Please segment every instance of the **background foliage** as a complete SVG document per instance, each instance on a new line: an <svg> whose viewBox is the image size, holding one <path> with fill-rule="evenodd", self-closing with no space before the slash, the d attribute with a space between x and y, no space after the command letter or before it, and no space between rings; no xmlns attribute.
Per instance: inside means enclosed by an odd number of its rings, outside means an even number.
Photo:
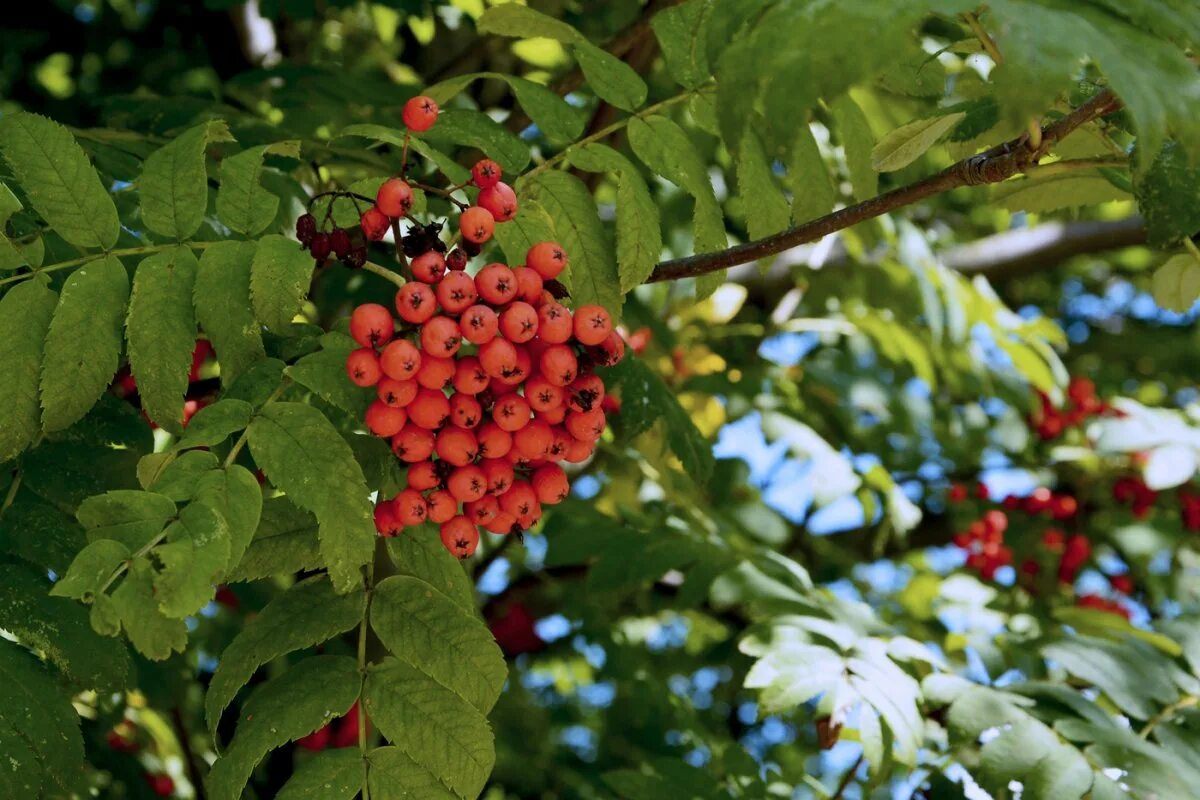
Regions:
<svg viewBox="0 0 1200 800"><path fill-rule="evenodd" d="M1191 798L1200 779L1200 648L1196 542L1200 511L1195 301L1200 288L1198 9L1193 2L878 0L587 0L520 3L312 0L183 3L57 2L9 8L0 41L0 629L1 795L135 797L860 797ZM532 242L554 237L572 254L565 280L575 301L606 304L637 354L606 376L622 406L598 454L573 479L575 495L523 539L493 536L462 566L425 530L383 542L374 535L371 498L404 485L389 448L360 429L367 396L344 380L348 309L393 295L385 270L315 269L290 233L309 196L333 187L369 194L401 164L403 102L421 92L443 105L438 126L412 142L414 171L459 182L482 152L516 179L520 216L497 229L496 254L516 263ZM419 217L447 217L444 200L418 195ZM371 262L395 263L381 243Z"/></svg>

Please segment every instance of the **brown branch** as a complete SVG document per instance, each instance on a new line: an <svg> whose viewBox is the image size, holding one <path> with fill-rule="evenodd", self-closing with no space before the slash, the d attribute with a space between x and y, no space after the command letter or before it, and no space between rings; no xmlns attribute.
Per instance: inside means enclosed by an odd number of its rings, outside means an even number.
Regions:
<svg viewBox="0 0 1200 800"><path fill-rule="evenodd" d="M670 260L659 264L646 282L657 282L697 276L778 254L794 247L821 239L825 236L925 199L957 188L1000 183L1035 165L1058 142L1083 124L1119 110L1123 103L1110 91L1106 90L1066 115L1042 128L1042 143L1035 149L1031 149L1024 135L979 154L963 159L938 173L766 238L745 243L723 251Z"/></svg>

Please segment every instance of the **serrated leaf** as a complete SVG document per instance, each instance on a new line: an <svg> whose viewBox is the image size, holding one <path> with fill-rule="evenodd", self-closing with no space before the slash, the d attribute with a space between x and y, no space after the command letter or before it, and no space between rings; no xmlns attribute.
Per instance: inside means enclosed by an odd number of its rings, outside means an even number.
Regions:
<svg viewBox="0 0 1200 800"><path fill-rule="evenodd" d="M524 194L523 187L519 187L521 208L519 214L507 223L496 227L494 237L502 249L510 264L518 264L523 262L528 251L534 244L543 241L553 240L555 235L553 219L537 200L530 198Z"/></svg>
<svg viewBox="0 0 1200 800"><path fill-rule="evenodd" d="M1001 184L992 195L999 206L1013 211L1042 212L1096 205L1108 201L1128 199L1129 195L1101 176L1082 174L1066 174L1042 178L1023 178Z"/></svg>
<svg viewBox="0 0 1200 800"><path fill-rule="evenodd" d="M275 575L315 569L321 564L318 537L318 523L313 515L296 507L286 496L268 498L263 502L260 523L241 561L226 577L227 581L250 581Z"/></svg>
<svg viewBox="0 0 1200 800"><path fill-rule="evenodd" d="M162 531L168 521L176 515L176 505L169 498L153 492L126 490L115 490L103 494L89 497L77 509L77 519L87 529L89 541L101 539L113 539L119 541L131 550L138 550Z"/></svg>
<svg viewBox="0 0 1200 800"><path fill-rule="evenodd" d="M340 748L322 751L299 765L288 781L275 796L273 800L352 800L361 789L364 766L362 755L357 748ZM372 797L384 798L372 788Z"/></svg>
<svg viewBox="0 0 1200 800"><path fill-rule="evenodd" d="M84 796L88 793L83 741L79 729L79 718L72 706L69 698L37 659L14 643L3 641L0 645L0 722L8 733L0 736L0 755L4 760L5 772L14 776L17 784L27 786L30 791L13 797L35 797Z"/></svg>
<svg viewBox="0 0 1200 800"><path fill-rule="evenodd" d="M198 480L193 493L193 502L204 504L215 510L224 520L228 528L230 543L228 565L230 570L239 563L248 547L260 522L263 505L262 491L257 479L249 470L236 464L205 474Z"/></svg>
<svg viewBox="0 0 1200 800"><path fill-rule="evenodd" d="M530 162L530 148L515 134L482 112L462 109L443 110L439 115L437 124L422 136L430 142L447 141L454 144L478 149L499 163L506 174L513 175L520 174Z"/></svg>
<svg viewBox="0 0 1200 800"><path fill-rule="evenodd" d="M1145 217L1149 243L1154 246L1161 247L1200 232L1200 167L1196 167L1182 147L1177 142L1168 142L1144 174L1134 173L1134 187L1138 208Z"/></svg>
<svg viewBox="0 0 1200 800"><path fill-rule="evenodd" d="M41 386L44 430L51 432L69 427L84 416L107 388L117 370L122 346L123 325L130 288L128 274L118 258L108 257L85 264L71 274L65 282L46 337Z"/></svg>
<svg viewBox="0 0 1200 800"><path fill-rule="evenodd" d="M243 707L236 734L228 749L213 765L207 778L208 796L214 800L238 800L256 765L270 751L316 730L334 718L345 714L358 697L362 681L354 659L344 656L320 655L304 659L278 677L267 682L252 695Z"/></svg>
<svg viewBox="0 0 1200 800"><path fill-rule="evenodd" d="M178 247L146 257L136 269L126 325L130 366L137 383L143 409L152 420L175 435L182 432L183 409L196 337L196 323L191 302L198 261L187 247Z"/></svg>
<svg viewBox="0 0 1200 800"><path fill-rule="evenodd" d="M662 50L668 69L675 80L686 88L693 88L707 81L712 72L707 55L707 25L713 6L712 0L689 0L683 3L665 8L651 18L651 26Z"/></svg>
<svg viewBox="0 0 1200 800"><path fill-rule="evenodd" d="M260 667L284 654L314 646L350 629L361 622L366 608L366 593L360 589L339 596L325 576L315 576L295 584L271 600L233 639L222 654L205 699L206 714L210 730L214 735L222 713L242 687L246 685Z"/></svg>
<svg viewBox="0 0 1200 800"><path fill-rule="evenodd" d="M255 242L218 242L206 248L199 261L195 283L194 300L197 321L212 343L220 365L222 382L227 386L252 365L266 357L261 332L250 302L251 267L257 249Z"/></svg>
<svg viewBox="0 0 1200 800"><path fill-rule="evenodd" d="M220 185L217 196L217 212L222 221L233 231L249 236L258 235L274 220L279 206L279 198L261 185L261 175L264 169L263 158L268 154L298 158L300 153L300 141L291 140L249 148L235 155L222 159L220 167Z"/></svg>
<svg viewBox="0 0 1200 800"><path fill-rule="evenodd" d="M371 626L384 644L397 658L418 670L444 688L455 693L486 715L494 705L507 678L508 671L502 655L487 627L474 615L424 581L411 576L394 576L384 580L375 588L371 608Z"/></svg>
<svg viewBox="0 0 1200 800"><path fill-rule="evenodd" d="M456 693L444 688L416 669L393 657L369 668L363 692L363 705L369 717L392 743L413 761L460 797L474 799L482 790L494 764L493 736L484 715Z"/></svg>
<svg viewBox="0 0 1200 800"><path fill-rule="evenodd" d="M1180 313L1184 313L1191 309L1200 294L1200 262L1190 253L1175 255L1156 270L1152 279L1152 292L1155 302L1159 307Z"/></svg>
<svg viewBox="0 0 1200 800"><path fill-rule="evenodd" d="M231 435L247 427L252 417L253 407L246 401L226 398L200 409L191 418L183 435L173 446L176 450L199 447L211 447L222 443Z"/></svg>
<svg viewBox="0 0 1200 800"><path fill-rule="evenodd" d="M1106 694L1124 712L1137 719L1150 719L1160 704L1168 704L1178 699L1178 691L1171 676L1169 660L1160 653L1145 646L1136 646L1132 640L1119 644L1093 638L1080 636L1073 639L1051 643L1042 649L1043 654L1073 675L1091 683Z"/></svg>
<svg viewBox="0 0 1200 800"><path fill-rule="evenodd" d="M260 239L252 263L250 279L250 292L256 319L277 335L285 335L294 317L300 312L302 303L307 296L315 263L310 254L295 241L280 235L270 235Z"/></svg>
<svg viewBox="0 0 1200 800"><path fill-rule="evenodd" d="M329 421L317 409L303 404L278 402L267 405L248 428L250 448L256 462L275 486L283 490L295 504L314 513L318 519L320 550L334 584L339 591L348 591L361 584L360 569L373 555L375 535L372 508L364 476L349 447Z"/></svg>
<svg viewBox="0 0 1200 800"><path fill-rule="evenodd" d="M548 38L567 43L572 43L585 40L583 35L570 25L526 6L518 4L504 4L488 8L476 23L476 28L480 34L493 34L521 38Z"/></svg>
<svg viewBox="0 0 1200 800"><path fill-rule="evenodd" d="M6 227L11 215L21 210L23 206L7 185L0 181L0 270L13 270L23 265L40 266L41 262L40 250L44 249L40 236L27 243L11 240L6 232Z"/></svg>
<svg viewBox="0 0 1200 800"><path fill-rule="evenodd" d="M44 117L27 112L4 114L0 121L0 149L33 207L63 239L79 247L109 249L116 243L120 229L116 206L86 155L66 128Z"/></svg>
<svg viewBox="0 0 1200 800"><path fill-rule="evenodd" d="M608 146L596 142L572 150L570 161L576 168L591 172L607 172L615 175L617 184L616 219L617 258L621 292L625 294L646 280L657 264L662 251L661 221L657 205L637 168L626 158Z"/></svg>
<svg viewBox="0 0 1200 800"><path fill-rule="evenodd" d="M147 157L137 184L141 202L143 220L148 228L155 233L181 241L191 236L199 228L207 209L208 194L205 150L209 143L233 141L227 125L221 120L210 120L190 128Z"/></svg>
<svg viewBox="0 0 1200 800"><path fill-rule="evenodd" d="M9 460L26 448L40 433L40 411L38 397L38 384L43 355L43 346L58 297L38 279L34 278L21 283L9 290L0 300L0 367L5 377L0 383L0 463Z"/></svg>
<svg viewBox="0 0 1200 800"><path fill-rule="evenodd" d="M856 102L847 94L843 94L834 101L830 107L835 123L839 140L842 145L847 170L853 190L855 198L860 201L871 198L877 193L878 183L878 176L872 165L872 153L875 142L865 115Z"/></svg>
<svg viewBox="0 0 1200 800"><path fill-rule="evenodd" d="M792 192L792 223L806 222L831 212L837 199L836 191L810 127L805 124L797 126L795 138L789 155L787 180Z"/></svg>
<svg viewBox="0 0 1200 800"><path fill-rule="evenodd" d="M442 546L436 532L431 524L410 529L403 536L388 538L387 543L388 552L397 574L413 576L427 583L461 607L475 614L476 609L473 583L462 568L462 564Z"/></svg>
<svg viewBox="0 0 1200 800"><path fill-rule="evenodd" d="M586 123L586 115L583 110L572 106L554 92L542 85L519 77L497 72L482 72L456 76L429 87L423 92L443 105L476 80L485 79L502 80L510 86L517 100L529 118L552 141L572 142L582 134Z"/></svg>
<svg viewBox="0 0 1200 800"><path fill-rule="evenodd" d="M349 354L360 346L350 337L340 332L328 332L321 337L321 349L303 357L286 369L286 374L299 384L313 391L324 400L344 410L358 418L362 418L371 402L375 399L375 391L370 388L358 387L346 378L346 360Z"/></svg>
<svg viewBox="0 0 1200 800"><path fill-rule="evenodd" d="M631 66L606 51L586 41L581 41L570 46L587 82L600 98L611 105L627 111L634 111L645 102L648 90L645 82Z"/></svg>
<svg viewBox="0 0 1200 800"><path fill-rule="evenodd" d="M79 552L66 573L53 586L50 592L51 596L88 600L103 586L118 566L130 558L131 552L128 547L118 541L107 539L99 539L88 544Z"/></svg>
<svg viewBox="0 0 1200 800"><path fill-rule="evenodd" d="M152 660L164 660L174 652L183 652L187 642L187 629L183 620L168 618L160 611L154 590L154 570L145 559L136 559L118 586L105 601L98 595L93 606L92 623L98 632L116 634L116 624L118 620L132 644L143 655Z"/></svg>
<svg viewBox="0 0 1200 800"><path fill-rule="evenodd" d="M966 117L966 112L959 111L941 116L916 120L893 130L877 143L871 152L872 168L879 172L889 172L899 170L913 162L931 147L944 135Z"/></svg>
<svg viewBox="0 0 1200 800"><path fill-rule="evenodd" d="M222 515L209 506L201 503L191 503L184 507L179 516L165 531L166 542L154 548L150 554L163 566L154 579L154 591L161 611L168 617L181 618L197 612L212 598L215 584L223 574L229 562L230 548L229 529Z"/></svg>
<svg viewBox="0 0 1200 800"><path fill-rule="evenodd" d="M538 203L548 214L553 226L553 239L561 244L568 253L570 264L560 277L577 305L595 303L605 306L615 318L620 314L621 298L617 268L591 193L580 179L566 172L548 171L537 174L521 186L523 196Z"/></svg>
<svg viewBox="0 0 1200 800"><path fill-rule="evenodd" d="M760 239L784 230L788 225L790 214L789 205L772 172L770 163L758 135L749 130L743 137L736 155L738 193L743 205L748 232L751 239Z"/></svg>
<svg viewBox="0 0 1200 800"><path fill-rule="evenodd" d="M400 747L388 746L374 749L367 756L369 767L368 778L371 797L380 800L407 800L418 797L424 800L453 800L459 796L446 787L435 775L411 758Z"/></svg>
<svg viewBox="0 0 1200 800"><path fill-rule="evenodd" d="M156 469L147 477L151 478L144 488L166 496L177 502L184 502L192 499L196 489L196 483L208 473L218 469L219 462L215 455L205 450L193 450L179 454L160 469ZM143 462L153 456L143 457ZM139 474L143 470L139 462Z"/></svg>

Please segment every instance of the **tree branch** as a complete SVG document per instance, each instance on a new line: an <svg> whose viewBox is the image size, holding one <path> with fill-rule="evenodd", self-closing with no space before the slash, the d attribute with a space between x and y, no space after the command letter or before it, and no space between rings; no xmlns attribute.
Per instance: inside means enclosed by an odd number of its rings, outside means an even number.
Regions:
<svg viewBox="0 0 1200 800"><path fill-rule="evenodd" d="M1042 142L1035 150L1028 147L1028 136L1019 137L982 153L959 161L939 173L760 240L745 243L726 250L665 261L656 267L646 282L657 282L697 276L771 256L925 199L957 188L999 183L1025 171L1036 164L1058 142L1083 124L1119 110L1123 103L1107 89L1066 115L1042 128Z"/></svg>
<svg viewBox="0 0 1200 800"><path fill-rule="evenodd" d="M1048 222L1035 227L1008 231L948 250L941 256L944 264L967 275L981 274L991 279L1006 279L1028 274L1056 265L1073 256L1107 251L1146 243L1145 221L1138 215L1113 221Z"/></svg>

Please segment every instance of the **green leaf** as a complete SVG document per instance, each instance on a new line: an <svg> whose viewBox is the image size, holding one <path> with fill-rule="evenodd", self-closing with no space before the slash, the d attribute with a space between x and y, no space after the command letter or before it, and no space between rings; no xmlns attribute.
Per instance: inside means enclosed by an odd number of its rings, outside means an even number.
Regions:
<svg viewBox="0 0 1200 800"><path fill-rule="evenodd" d="M73 518L58 507L29 492L20 490L0 520L0 550L62 575L66 573L73 560L86 543L85 531ZM22 485L29 485L26 478Z"/></svg>
<svg viewBox="0 0 1200 800"><path fill-rule="evenodd" d="M374 549L375 532L372 507L364 476L349 447L329 421L317 409L303 404L278 402L267 405L249 427L249 446L256 462L275 486L285 491L295 504L314 513L318 519L320 550L334 584L339 591L348 591L361 584L360 568L370 560Z"/></svg>
<svg viewBox="0 0 1200 800"><path fill-rule="evenodd" d="M1179 698L1171 674L1169 660L1160 653L1130 640L1119 644L1093 638L1080 636L1073 639L1052 643L1042 649L1043 654L1071 674L1091 683L1106 694L1120 708L1130 716L1140 719L1148 719L1155 714L1159 704L1170 704Z"/></svg>
<svg viewBox="0 0 1200 800"><path fill-rule="evenodd" d="M1043 724L1032 719L1024 719L1003 730L982 747L980 776L982 785L1000 789L1009 785L1010 781L1020 781L1023 786L1022 796L1034 800L1078 800L1092 787L1093 772L1085 757L1074 748L1061 743L1056 735Z"/></svg>
<svg viewBox="0 0 1200 800"><path fill-rule="evenodd" d="M275 796L273 800L352 800L361 789L364 767L362 755L357 748L339 748L324 751L301 763L284 786ZM372 788L372 797L384 798Z"/></svg>
<svg viewBox="0 0 1200 800"><path fill-rule="evenodd" d="M215 510L224 520L228 528L230 545L228 561L229 569L238 564L246 551L260 522L263 506L262 490L255 476L248 469L235 464L202 476L197 482L194 492L194 502L204 504Z"/></svg>
<svg viewBox="0 0 1200 800"><path fill-rule="evenodd" d="M441 686L416 669L394 658L390 658L369 668L363 693L364 707L369 717L392 743L417 765L461 797L474 799L482 790L494 765L493 735L483 714L458 694Z"/></svg>
<svg viewBox="0 0 1200 800"><path fill-rule="evenodd" d="M486 715L495 704L508 674L504 659L489 630L476 616L422 580L407 576L394 576L384 580L376 587L371 607L371 626L384 644L396 657L448 690L458 695Z"/></svg>
<svg viewBox="0 0 1200 800"><path fill-rule="evenodd" d="M64 284L46 339L41 388L44 429L51 432L69 427L84 416L107 388L118 368L122 344L123 326L130 288L126 269L115 256L86 263L70 275Z"/></svg>
<svg viewBox="0 0 1200 800"><path fill-rule="evenodd" d="M572 150L570 161L576 168L591 172L607 172L616 175L616 222L617 258L621 292L626 293L645 281L658 263L662 250L661 221L657 205L637 168L626 158L608 146L596 142Z"/></svg>
<svg viewBox="0 0 1200 800"><path fill-rule="evenodd" d="M242 400L226 398L200 409L191 419L183 435L173 446L175 450L198 447L212 447L225 441L230 435L243 429L249 425L253 411L251 404Z"/></svg>
<svg viewBox="0 0 1200 800"><path fill-rule="evenodd" d="M38 400L38 381L42 363L43 345L58 298L38 277L18 284L0 299L0 369L5 377L0 383L0 420L0 463L9 460L26 448L38 436L40 429L40 412Z"/></svg>
<svg viewBox="0 0 1200 800"><path fill-rule="evenodd" d="M271 750L311 733L349 710L360 694L361 680L355 659L344 656L321 655L304 659L278 677L261 686L244 704L235 736L226 752L213 764L207 779L208 795L213 800L238 800L256 765Z"/></svg>
<svg viewBox="0 0 1200 800"><path fill-rule="evenodd" d="M477 21L476 28L479 33L521 38L548 38L567 43L573 43L585 40L582 34L568 24L521 4L504 4L488 8Z"/></svg>
<svg viewBox="0 0 1200 800"><path fill-rule="evenodd" d="M621 305L617 268L612 257L612 248L606 236L590 191L580 179L566 172L546 171L536 175L520 187L523 197L535 202L548 214L552 224L553 239L561 244L568 253L569 265L560 277L577 305L593 303L605 306L615 317L619 316Z"/></svg>
<svg viewBox="0 0 1200 800"><path fill-rule="evenodd" d="M194 301L197 321L212 343L220 365L222 381L227 387L253 364L266 357L261 332L250 301L251 266L257 250L255 243L227 241L216 243L206 248L200 259L195 282Z"/></svg>
<svg viewBox="0 0 1200 800"><path fill-rule="evenodd" d="M141 201L143 221L150 230L160 235L181 241L193 235L200 226L207 209L208 193L205 149L210 142L227 142L234 141L225 122L218 120L209 120L189 129L147 157L137 184Z"/></svg>
<svg viewBox="0 0 1200 800"><path fill-rule="evenodd" d="M712 0L689 0L683 3L665 8L651 18L651 26L657 38L669 71L674 79L686 88L694 88L708 80L712 72L707 55L706 28L713 6Z"/></svg>
<svg viewBox="0 0 1200 800"><path fill-rule="evenodd" d="M1129 199L1129 195L1101 176L1069 173L1043 178L1023 178L1006 182L997 187L993 194L995 201L1002 207L1014 211L1041 212L1095 205L1108 201Z"/></svg>
<svg viewBox="0 0 1200 800"><path fill-rule="evenodd" d="M1200 232L1200 168L1196 167L1182 147L1177 142L1168 142L1144 174L1134 174L1134 190L1138 208L1145 217L1149 243L1153 246L1162 247Z"/></svg>
<svg viewBox="0 0 1200 800"><path fill-rule="evenodd" d="M892 172L909 165L929 149L945 134L966 117L966 112L959 111L945 115L916 120L893 130L877 143L871 152L872 168L879 172Z"/></svg>
<svg viewBox="0 0 1200 800"><path fill-rule="evenodd" d="M179 518L166 529L166 543L152 549L152 556L163 565L154 582L154 590L161 611L168 617L182 618L198 611L212 598L215 584L223 574L229 562L230 550L229 528L221 514L209 506L201 503L190 503L179 513Z"/></svg>
<svg viewBox="0 0 1200 800"><path fill-rule="evenodd" d="M358 387L346 378L346 360L349 354L360 346L350 337L340 332L328 332L321 337L321 349L302 358L286 370L286 374L299 384L313 391L324 400L359 418L363 417L367 408L377 395L373 388Z"/></svg>
<svg viewBox="0 0 1200 800"><path fill-rule="evenodd" d="M872 153L875 142L865 115L856 102L847 94L843 94L832 103L830 109L834 119L839 139L843 148L846 166L855 197L859 201L866 200L876 195L878 188L878 176L872 165Z"/></svg>
<svg viewBox="0 0 1200 800"><path fill-rule="evenodd" d="M173 454L167 463L160 465L152 461L151 467L143 472L142 465L149 459L156 459L159 453L144 457L139 464L139 480L145 477L144 488L166 496L178 503L192 499L196 489L196 483L208 473L218 469L219 462L215 455L205 450L192 450L177 455Z"/></svg>
<svg viewBox="0 0 1200 800"><path fill-rule="evenodd" d="M217 196L217 212L222 221L233 231L249 236L260 234L275 218L279 205L279 198L261 186L261 176L264 169L263 158L267 153L295 159L300 156L300 141L290 140L249 148L235 155L222 159L220 167L220 185Z"/></svg>
<svg viewBox="0 0 1200 800"><path fill-rule="evenodd" d="M495 72L481 72L463 75L448 79L426 89L424 93L443 105L476 80L491 79L504 81L510 86L518 102L532 122L552 141L570 142L582 135L587 119L584 110L572 106L554 92L542 85L519 77Z"/></svg>
<svg viewBox="0 0 1200 800"><path fill-rule="evenodd" d="M297 242L280 235L269 235L260 240L252 262L250 281L250 293L256 318L275 334L285 335L294 317L300 312L302 304L307 296L314 268L314 260Z"/></svg>
<svg viewBox="0 0 1200 800"><path fill-rule="evenodd" d="M519 187L521 208L517 216L508 222L496 227L494 237L510 264L522 264L528 251L534 244L543 241L553 240L555 236L554 221L538 201L525 196L523 187Z"/></svg>
<svg viewBox="0 0 1200 800"><path fill-rule="evenodd" d="M33 207L63 239L78 247L110 249L116 243L120 230L116 207L87 156L66 128L44 117L27 112L6 113L0 120L0 149Z"/></svg>
<svg viewBox="0 0 1200 800"><path fill-rule="evenodd" d="M88 601L106 582L118 566L130 558L131 553L128 547L118 541L106 539L99 539L86 545L78 554L65 575L54 584L50 592L51 596L71 598Z"/></svg>
<svg viewBox="0 0 1200 800"><path fill-rule="evenodd" d="M436 531L431 524L407 530L404 535L387 539L387 548L397 574L412 576L425 582L463 608L474 614L476 610L474 584L463 569L461 563L442 546Z"/></svg>
<svg viewBox="0 0 1200 800"><path fill-rule="evenodd" d="M581 41L570 47L588 83L600 98L611 105L627 111L634 111L645 102L648 90L645 81L628 64L589 42Z"/></svg>
<svg viewBox="0 0 1200 800"><path fill-rule="evenodd" d="M224 650L206 694L205 707L210 730L214 735L222 714L242 687L247 684L259 668L284 654L314 646L350 629L361 622L366 608L366 594L361 589L340 595L336 594L327 577L319 575L295 584L273 598L257 615L250 619Z"/></svg>
<svg viewBox="0 0 1200 800"><path fill-rule="evenodd" d="M277 575L315 569L321 565L318 537L318 523L313 515L296 507L286 496L268 498L262 505L261 521L241 561L227 576L227 581L249 581Z"/></svg>
<svg viewBox="0 0 1200 800"><path fill-rule="evenodd" d="M482 112L462 109L451 109L440 112L436 125L422 136L430 142L448 141L454 144L478 149L499 163L505 174L518 175L528 166L530 159L530 148L515 134Z"/></svg>
<svg viewBox="0 0 1200 800"><path fill-rule="evenodd" d="M146 257L137 267L126 325L130 365L137 382L143 409L158 425L175 434L182 433L183 408L196 337L196 324L191 303L197 267L196 259L189 248L178 247Z"/></svg>
<svg viewBox="0 0 1200 800"><path fill-rule="evenodd" d="M183 620L169 618L159 609L154 587L154 570L145 559L137 559L132 564L121 583L109 597L109 605L102 604L102 596L97 596L92 615L92 626L102 634L108 631L96 626L101 622L106 629L118 620L135 648L146 657L153 660L164 660L174 652L183 652L187 642L187 629Z"/></svg>
<svg viewBox="0 0 1200 800"><path fill-rule="evenodd" d="M1186 313L1200 296L1200 262L1192 254L1184 253L1172 257L1155 271L1152 281L1152 293L1157 306L1181 313Z"/></svg>
<svg viewBox="0 0 1200 800"><path fill-rule="evenodd" d="M12 782L26 790L10 797L53 797L86 796L88 792L83 742L79 730L79 719L68 697L38 660L16 644L0 641L0 731L0 754L6 766L2 772Z"/></svg>
<svg viewBox="0 0 1200 800"><path fill-rule="evenodd" d="M88 498L78 507L77 518L88 531L88 540L115 539L131 550L138 550L162 531L166 524L176 513L175 503L163 495L147 491L116 490Z"/></svg>
<svg viewBox="0 0 1200 800"><path fill-rule="evenodd" d="M751 239L760 239L784 230L788 225L790 217L789 205L775 178L760 138L750 130L742 139L736 155L738 193L743 205L748 232Z"/></svg>
<svg viewBox="0 0 1200 800"><path fill-rule="evenodd" d="M833 208L837 198L837 193L810 127L805 124L797 126L795 139L790 152L787 180L792 192L792 223L803 223L829 213Z"/></svg>
<svg viewBox="0 0 1200 800"><path fill-rule="evenodd" d="M425 800L453 800L459 796L450 790L432 773L411 758L400 747L388 746L374 749L367 756L369 767L368 778L371 797L380 800L409 800L416 797Z"/></svg>
<svg viewBox="0 0 1200 800"><path fill-rule="evenodd" d="M0 181L0 270L9 271L25 265L40 266L44 249L44 245L40 236L27 243L11 240L6 232L6 227L11 215L21 210L23 206L8 186Z"/></svg>

